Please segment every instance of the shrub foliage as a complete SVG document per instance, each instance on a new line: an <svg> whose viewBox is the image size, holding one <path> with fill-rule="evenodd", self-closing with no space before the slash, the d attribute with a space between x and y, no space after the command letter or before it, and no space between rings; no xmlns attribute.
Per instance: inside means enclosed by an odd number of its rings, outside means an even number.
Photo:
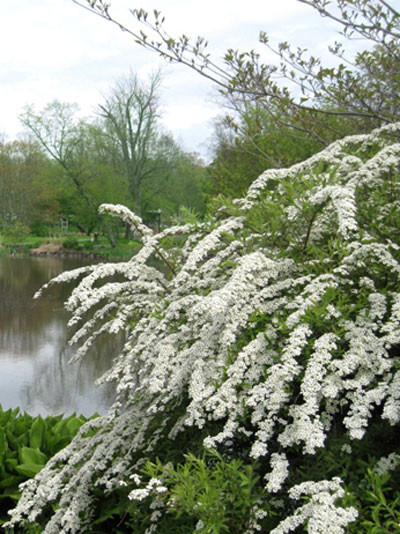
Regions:
<svg viewBox="0 0 400 534"><path fill-rule="evenodd" d="M71 443L53 457L32 481L27 482L9 525L40 523L46 532L96 532L94 524L108 525L115 514L114 531L142 533L193 532L208 533L299 532L340 534L346 532L393 532L399 520L395 513L400 494L394 490L399 477L398 425L400 418L400 201L400 124L393 124L364 135L344 138L307 160L288 169L267 170L250 187L245 197L232 202L220 200L209 220L173 227L155 235L124 206L103 205L101 209L132 225L144 245L129 262L95 265L62 274L50 283L78 280L66 304L75 330L72 341L80 345L75 356L81 359L95 338L105 332L126 334L124 349L102 381L115 381L118 399L108 414L85 423Z"/></svg>
<svg viewBox="0 0 400 534"><path fill-rule="evenodd" d="M4 411L0 405L0 525L8 520L7 512L14 506L21 494L19 485L28 479L34 477L44 466L47 460L68 444L75 435L87 418L73 414L69 416L49 416L45 418L40 416L33 417L25 413L21 414L18 408Z"/></svg>

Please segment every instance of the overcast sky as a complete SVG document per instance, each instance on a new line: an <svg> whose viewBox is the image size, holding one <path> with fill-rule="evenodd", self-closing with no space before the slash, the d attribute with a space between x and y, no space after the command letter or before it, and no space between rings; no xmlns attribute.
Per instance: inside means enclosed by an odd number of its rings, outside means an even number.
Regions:
<svg viewBox="0 0 400 534"><path fill-rule="evenodd" d="M0 110L0 131L10 141L23 129L17 117L25 104L34 104L38 110L53 99L79 103L83 117L93 115L96 106L117 79L133 70L144 79L161 64L165 74L162 90L163 125L186 149L199 152L204 155L212 133L212 119L220 113L214 101L215 89L211 83L185 67L167 64L155 54L138 46L131 37L113 25L79 7L70 0L14 0L7 2L2 1L0 16L0 79L1 87ZM227 48L236 48L247 50L257 48L259 30L267 31L273 43L286 41L306 47L316 55L326 54L327 45L337 39L337 27L325 19L321 19L315 11L295 0L160 0L111 0L114 12L125 25L135 24L128 7L140 7L150 11L156 8L166 17L165 28L174 36L184 33L190 36L202 35L210 42L209 50L216 58L221 57Z"/></svg>

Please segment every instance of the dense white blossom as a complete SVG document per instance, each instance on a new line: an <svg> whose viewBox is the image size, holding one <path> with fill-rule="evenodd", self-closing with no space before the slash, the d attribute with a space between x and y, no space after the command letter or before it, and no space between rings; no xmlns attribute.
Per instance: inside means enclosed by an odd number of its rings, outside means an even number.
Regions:
<svg viewBox="0 0 400 534"><path fill-rule="evenodd" d="M344 496L344 492L340 484L342 480L335 478L330 481L314 482L306 482L293 487L289 492L291 498L297 500L302 496L309 496L308 502L296 509L294 514L284 519L279 525L271 531L271 534L284 534L295 531L297 527L303 524L307 521L307 533L312 534L345 534L347 525L358 517L357 511L354 507L342 508L336 504L337 499Z"/></svg>
<svg viewBox="0 0 400 534"><path fill-rule="evenodd" d="M391 453L386 457L382 457L377 463L375 467L375 472L380 475L382 475L394 470L399 466L400 462L400 454L395 453Z"/></svg>
<svg viewBox="0 0 400 534"><path fill-rule="evenodd" d="M340 479L309 481L290 487L291 452L300 450L307 458L324 448L334 420L339 420L346 432L342 453L351 454L351 442L363 438L375 413L393 426L400 422L400 277L398 224L400 208L395 202L390 208L370 192L375 188L386 192L387 174L399 170L400 145L397 141L400 127L397 123L365 135L346 137L291 169L267 170L252 184L246 197L219 211L216 217L199 224L171 228L155 235L124 206L103 205L100 209L129 223L144 242L140 252L128 262L90 266L60 275L45 287L76 279L77 284L66 303L75 332L71 341L78 344L77 357L82 357L101 332L125 335L125 346L102 380L116 383L117 400L107 415L85 424L72 442L49 461L45 468L31 481L24 485L22 496L11 516L10 526L33 520L48 506L57 503L57 510L43 529L46 534L83 532L85 522L90 522L95 499L91 488L96 486L108 492L128 484L132 501L157 499L157 492L166 491L161 481L143 482L137 473L146 458L152 458L161 440L174 439L189 428L203 429L206 447L235 449L236 442L244 439L246 460L255 459L264 466L266 491L277 495L267 499L276 510L283 498L302 501L296 509L279 509L280 523L270 534L285 534L304 524L309 534L342 534L357 515L356 509L338 505L344 491ZM297 181L304 185L304 194L292 203L285 192ZM265 201L280 207L280 220L269 221ZM377 465L379 473L399 462L395 452ZM153 524L146 532L156 532L160 514L156 506ZM149 260L155 257L165 265L161 271L153 267ZM253 210L262 212L265 221L253 223ZM164 239L178 237L176 246L164 246ZM383 231L388 224L398 229L387 235ZM400 195L398 182L392 186L397 199ZM264 517L261 503L258 518ZM259 529L256 521L250 531Z"/></svg>
<svg viewBox="0 0 400 534"><path fill-rule="evenodd" d="M267 483L266 487L268 492L274 493L280 490L289 473L289 463L285 454L272 453L270 463L273 470L265 476Z"/></svg>

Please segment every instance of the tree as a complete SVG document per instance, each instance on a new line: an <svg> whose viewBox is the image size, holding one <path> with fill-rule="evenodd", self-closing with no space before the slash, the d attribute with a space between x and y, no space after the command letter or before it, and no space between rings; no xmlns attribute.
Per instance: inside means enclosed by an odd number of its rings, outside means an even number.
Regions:
<svg viewBox="0 0 400 534"><path fill-rule="evenodd" d="M76 104L62 103L58 101L53 101L45 106L42 111L37 113L33 106L27 106L20 117L22 123L27 127L50 157L61 167L66 176L74 185L79 195L83 200L90 215L86 231L90 232L95 224L100 224L100 219L98 213L98 207L94 202L87 190L84 177L84 170L81 163L77 157L77 151L82 144L83 126L83 121L77 118L78 107ZM76 221L78 225L83 225L84 221Z"/></svg>
<svg viewBox="0 0 400 534"><path fill-rule="evenodd" d="M143 201L144 213L161 210L163 223L169 222L179 213L182 208L193 209L199 214L205 214L205 198L209 181L206 167L196 154L186 153L176 142L171 135L164 134L158 137L157 148L157 159L153 161L154 171L143 186Z"/></svg>
<svg viewBox="0 0 400 534"><path fill-rule="evenodd" d="M169 134L161 132L157 125L158 111L158 90L161 79L158 73L151 77L148 88L141 84L134 74L120 80L99 108L99 118L82 120L77 115L77 105L53 101L38 113L31 107L27 107L21 117L24 124L35 137L44 152L52 158L57 176L58 201L61 214L69 219L73 225L89 234L95 227L105 230L111 244L115 244L116 236L108 220L98 215L98 206L103 202L128 204L134 211L139 213L162 208L166 215L178 211L180 201L187 206L203 204L200 191L194 187L193 191L196 197L191 200L181 192L177 192L178 182L189 184L193 170L194 181L199 173L196 164L186 166L187 176L183 177L181 173L183 162L188 157ZM164 200L169 206L162 206Z"/></svg>
<svg viewBox="0 0 400 534"><path fill-rule="evenodd" d="M117 383L117 400L108 414L86 423L68 446L57 454L25 487L8 526L38 522L45 533L92 533L96 530L147 533L248 532L334 534L395 531L398 521L400 458L398 431L400 420L399 382L400 292L400 165L399 123L362 135L343 138L305 161L286 169L270 169L253 182L244 198L217 206L215 214L204 221L169 228L155 235L126 207L105 205L100 209L132 225L143 240L142 250L128 262L96 265L59 275L51 284L77 279L77 284L66 304L76 329L72 340L80 344L76 357L82 358L94 339L106 332L126 334L126 345L103 380Z"/></svg>
<svg viewBox="0 0 400 534"><path fill-rule="evenodd" d="M247 111L243 110L238 120L234 120L231 116L223 116L215 123L214 144L214 157L209 169L212 185L212 194L222 194L229 197L238 197L244 195L252 182L265 170L271 168L283 168L302 161L323 148L321 143L311 138L302 132L294 132L287 127L277 127L263 108L247 105Z"/></svg>
<svg viewBox="0 0 400 534"><path fill-rule="evenodd" d="M27 106L21 116L21 121L35 137L42 148L53 160L58 168L58 189L60 194L59 202L63 215L68 217L75 226L87 233L91 233L95 228L104 230L112 246L115 246L115 237L112 230L98 213L98 207L105 198L110 202L119 202L126 198L126 190L123 177L115 169L114 161L111 160L103 129L93 122L81 119L77 116L78 108L77 104L63 103L54 100L37 113L32 106Z"/></svg>
<svg viewBox="0 0 400 534"><path fill-rule="evenodd" d="M207 211L207 201L211 192L211 185L207 168L199 156L195 153L185 153L182 150L176 159L174 167L174 171L169 181L168 189L165 195L167 204L169 200L171 214L178 214L183 207L193 211L199 216L204 216Z"/></svg>
<svg viewBox="0 0 400 534"><path fill-rule="evenodd" d="M295 131L304 132L325 145L349 132L368 131L380 125L389 123L397 119L399 106L400 82L398 75L400 62L400 14L392 4L384 0L337 0L334 4L327 0L297 0L317 10L321 15L337 22L342 27L345 38L362 38L368 41L368 48L357 54L354 60L346 58L343 45L336 43L329 51L343 62L338 66L326 67L320 59L299 48L294 49L285 41L276 48L272 47L265 32L260 33L260 42L277 54L279 65L264 64L259 55L254 52L227 51L222 62L215 61L207 52L207 43L201 36L193 42L185 35L175 38L169 35L164 26L164 17L155 9L152 17L142 9L134 9L130 12L145 30L130 28L113 18L110 4L102 0L72 0L77 4L93 12L131 34L137 43L164 56L167 60L183 64L216 83L225 98L237 106L249 102L262 106L272 122L279 126L288 126ZM332 116L342 118L337 126L329 121Z"/></svg>
<svg viewBox="0 0 400 534"><path fill-rule="evenodd" d="M51 164L41 151L39 145L29 140L19 140L21 141L0 142L0 229L4 232L14 232L22 234L23 229L27 230L38 223L39 219L52 223L56 220L59 213L59 208L56 189L51 179Z"/></svg>
<svg viewBox="0 0 400 534"><path fill-rule="evenodd" d="M147 87L140 83L136 75L132 73L130 75L119 80L103 104L99 105L99 113L104 121L106 134L111 140L111 150L117 148L122 167L128 184L134 210L138 215L142 215L142 196L143 184L156 172L158 160L158 143L157 120L159 116L158 91L161 83L161 74L157 73L151 76Z"/></svg>
<svg viewBox="0 0 400 534"><path fill-rule="evenodd" d="M112 140L106 134L102 124L98 120L90 118L81 122L80 139L75 148L74 157L74 164L79 171L81 179L87 193L97 210L100 205L106 198L108 202L118 203L129 200L129 190L125 175L115 151L111 150ZM72 215L72 222L77 222L79 228L79 221L87 221L87 226L93 219L92 214L88 210L83 198L77 195L76 188L71 188L72 180L64 180L64 187L62 199L69 202ZM97 230L104 229L109 237L114 235L109 224L101 217L101 226L97 225Z"/></svg>

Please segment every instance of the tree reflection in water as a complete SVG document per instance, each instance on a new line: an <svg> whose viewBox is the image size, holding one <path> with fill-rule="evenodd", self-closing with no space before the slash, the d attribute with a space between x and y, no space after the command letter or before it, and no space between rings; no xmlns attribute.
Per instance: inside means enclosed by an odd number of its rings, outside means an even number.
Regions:
<svg viewBox="0 0 400 534"><path fill-rule="evenodd" d="M82 362L71 364L67 363L74 351L67 346L67 314L61 307L69 288L57 287L38 300L33 301L32 297L38 288L60 272L80 266L82 262L65 258L51 257L28 258L0 257L0 404L6 409L17 406L33 415L39 413L43 415L76 412L90 415L95 412L104 413L112 402L114 389L109 385L95 388L94 381L108 369L117 350L115 339L102 339L85 358Z"/></svg>

